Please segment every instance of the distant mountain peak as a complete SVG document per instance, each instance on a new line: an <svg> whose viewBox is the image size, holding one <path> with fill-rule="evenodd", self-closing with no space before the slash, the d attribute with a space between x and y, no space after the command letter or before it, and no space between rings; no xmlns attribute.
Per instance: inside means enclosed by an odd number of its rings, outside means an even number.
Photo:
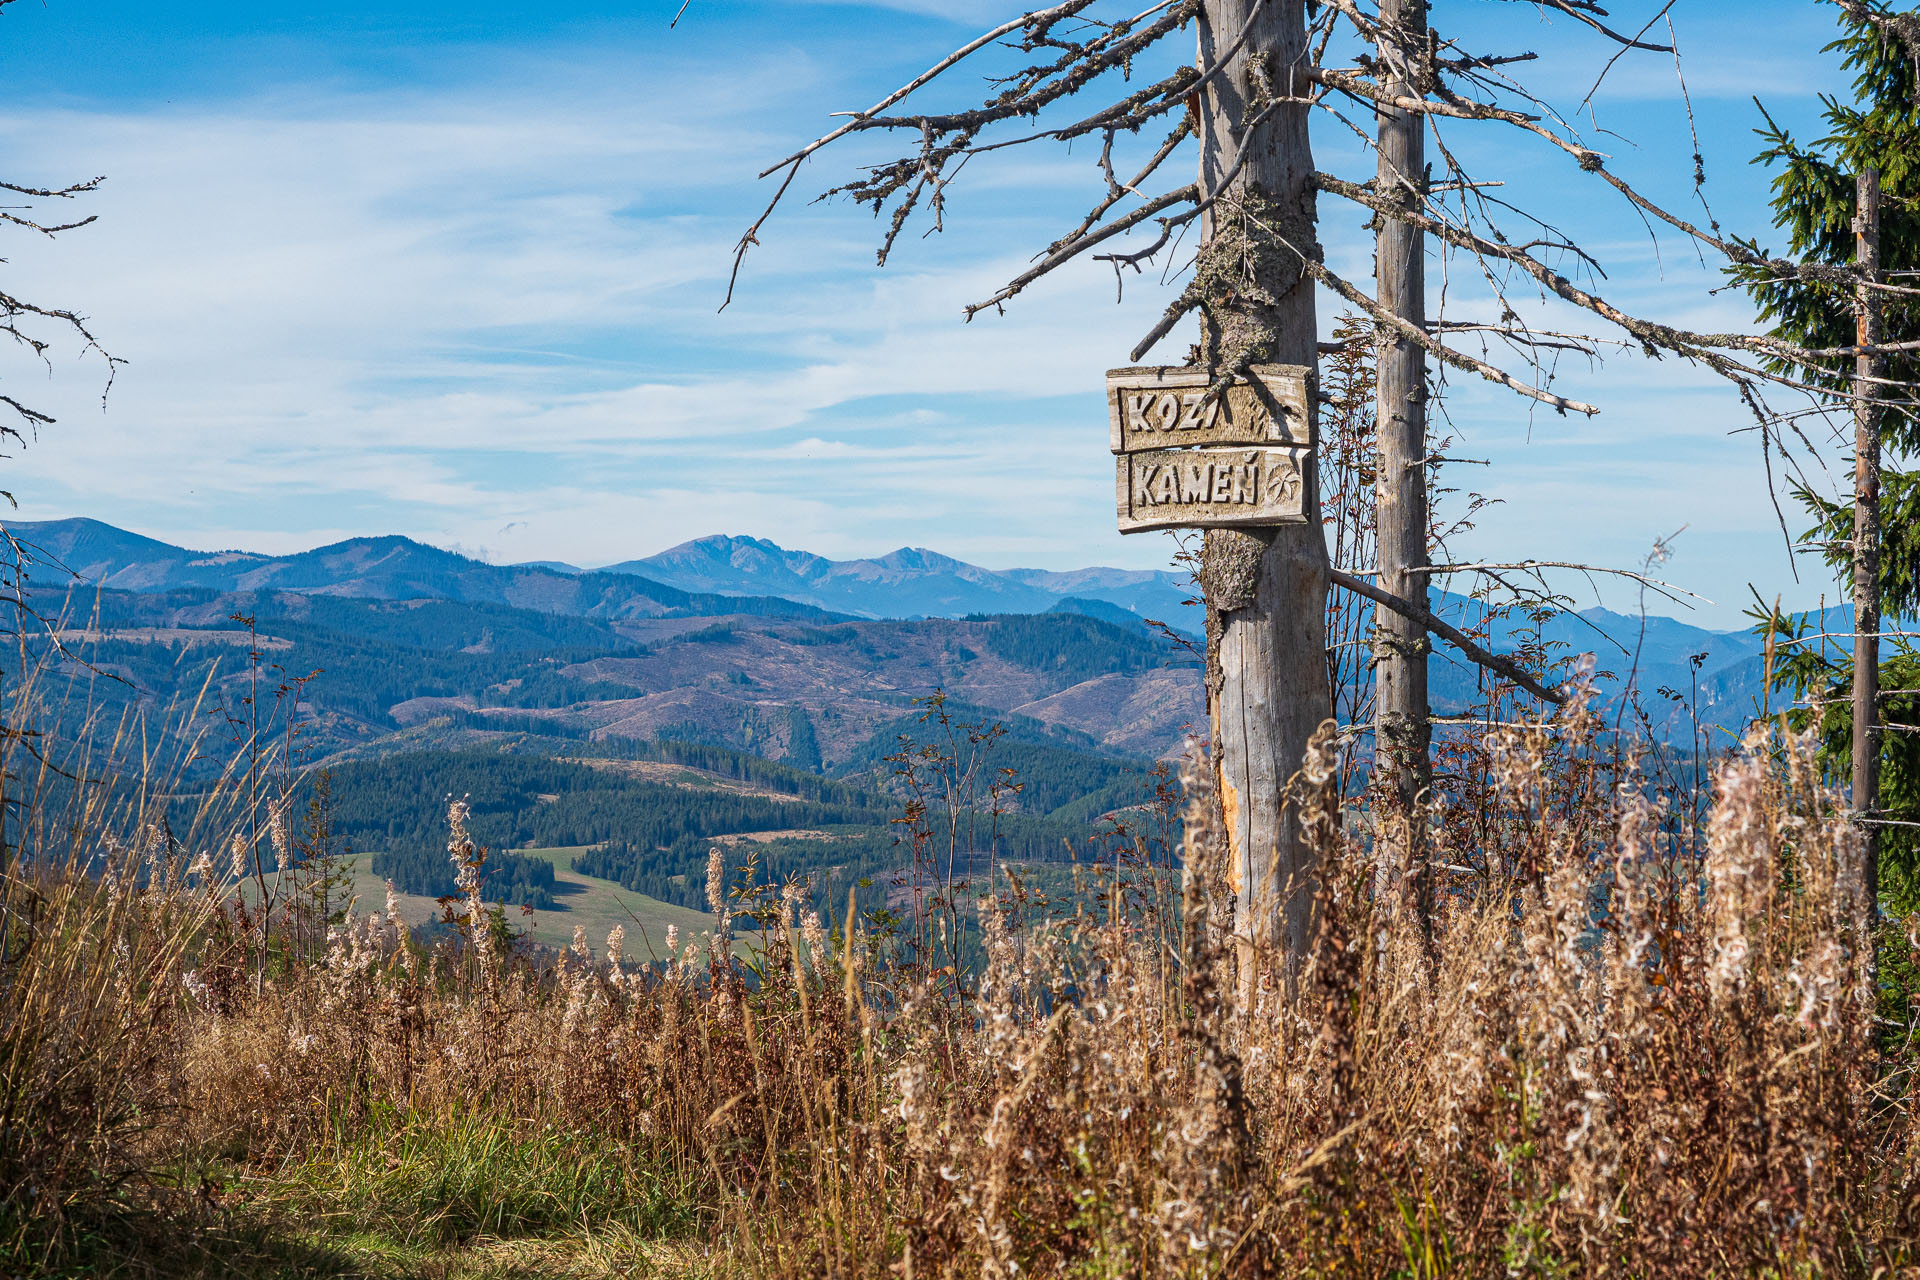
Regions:
<svg viewBox="0 0 1920 1280"><path fill-rule="evenodd" d="M1154 571L1091 569L1054 573L990 570L925 547L904 545L879 557L833 560L756 536L718 533L690 539L655 555L590 571L552 561L495 565L400 534L360 535L288 555L187 550L83 516L65 520L15 523L9 529L88 583L142 593L192 587L225 591L269 591L393 600L439 599L503 603L555 612L640 613L730 612L713 597L736 601L738 612L765 613L793 605L870 618L964 617L981 614L1039 614L1058 607L1117 619L1147 615L1198 632L1197 610L1182 605L1191 592L1180 575Z"/></svg>
<svg viewBox="0 0 1920 1280"><path fill-rule="evenodd" d="M980 573L992 573L927 548L904 546L877 559L878 563L902 569L945 571L959 570Z"/></svg>
<svg viewBox="0 0 1920 1280"><path fill-rule="evenodd" d="M865 617L963 617L979 614L1047 612L1069 597L1103 602L1120 616L1146 614L1199 631L1197 612L1182 605L1191 593L1181 575L1152 571L1091 569L1050 576L1036 571L994 571L924 547L902 546L877 557L833 560L758 537L717 534L687 540L652 556L608 566L603 572L640 574L690 591L771 595Z"/></svg>
<svg viewBox="0 0 1920 1280"><path fill-rule="evenodd" d="M810 582L832 571L835 563L811 553L787 549L770 540L740 535L714 534L686 541L648 558L606 566L601 572L635 574L678 585L700 583L682 589L751 594L770 594L815 604L808 596Z"/></svg>
<svg viewBox="0 0 1920 1280"><path fill-rule="evenodd" d="M748 592L723 596L689 592L640 573L612 576L530 566L497 566L399 534L358 536L290 555L274 556L238 551L212 553L192 551L85 518L10 524L6 527L15 537L87 584L142 594L188 589L412 601L431 600L507 605L552 614L622 619L743 614L797 618L822 618L818 610L783 596ZM43 571L34 581L45 590L65 591L74 581Z"/></svg>
<svg viewBox="0 0 1920 1280"><path fill-rule="evenodd" d="M747 535L725 534L716 533L699 537L680 543L660 554L666 555L698 549L730 552L744 548L751 548L775 554L789 554L789 550L768 539Z"/></svg>
<svg viewBox="0 0 1920 1280"><path fill-rule="evenodd" d="M412 550L439 556L469 559L456 553L404 535L385 534L381 535L357 535L299 554L312 555L324 555L357 550L379 550L383 551Z"/></svg>

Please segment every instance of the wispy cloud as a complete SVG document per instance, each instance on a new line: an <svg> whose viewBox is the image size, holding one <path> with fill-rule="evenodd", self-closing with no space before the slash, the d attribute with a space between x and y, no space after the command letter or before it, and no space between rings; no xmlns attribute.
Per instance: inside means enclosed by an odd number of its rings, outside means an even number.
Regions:
<svg viewBox="0 0 1920 1280"><path fill-rule="evenodd" d="M840 556L913 543L1003 564L1165 563L1165 540L1114 535L1101 370L1119 362L1169 296L1153 276L1128 277L1123 308L1107 268L1088 262L1024 296L1008 313L961 324L960 306L990 294L1085 208L1092 157L969 172L946 236L904 243L887 272L872 269L876 227L860 210L796 203L762 236L733 307L718 315L734 241L768 193L751 175L806 133L824 105L869 100L893 67L834 64L780 47L701 59L679 51L619 62L546 50L509 74L438 88L281 89L269 96L157 106L0 112L0 147L31 173L108 172L95 225L56 242L9 246L8 287L83 307L127 366L103 415L87 368L10 366L63 420L9 468L28 516L90 513L193 544L285 548L353 532L405 532L511 559L624 560L709 531L752 533ZM1561 422L1453 374L1447 406L1469 452L1498 462L1482 487L1505 498L1470 541L1502 557L1578 548L1582 559L1632 559L1679 518L1727 540L1696 567L1701 577L1779 574L1731 535L1764 534L1772 517L1753 488L1756 452L1736 438L1741 409L1699 377L1628 357L1566 381L1608 407L1599 424ZM1609 293L1726 323L1738 300L1705 301L1699 270L1683 278L1633 241ZM1620 237L1622 224L1548 162L1529 195L1579 231ZM1370 246L1354 211L1324 202L1329 259L1363 276ZM1455 266L1448 314L1475 314L1487 291ZM890 8L978 21L974 6L901 0ZM822 160L802 180L815 191L843 172Z"/></svg>

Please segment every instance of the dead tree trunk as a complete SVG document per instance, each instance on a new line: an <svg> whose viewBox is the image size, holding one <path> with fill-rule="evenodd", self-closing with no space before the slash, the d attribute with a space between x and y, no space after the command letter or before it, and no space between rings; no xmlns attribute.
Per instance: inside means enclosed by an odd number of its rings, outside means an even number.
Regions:
<svg viewBox="0 0 1920 1280"><path fill-rule="evenodd" d="M1324 618L1328 565L1315 484L1306 495L1307 524L1252 530L1209 530L1205 537L1201 578L1207 599L1210 712L1228 840L1243 983L1253 978L1255 948L1271 945L1290 958L1303 956L1309 944L1316 882L1312 855L1286 793L1315 729L1331 715ZM1223 373L1257 362L1313 366L1317 358L1313 282L1301 267L1302 257L1319 258L1308 126L1304 0L1207 0L1200 29L1200 64L1209 67L1247 31L1239 50L1204 86L1198 114L1201 197L1221 195L1207 210L1195 279L1203 309L1203 358ZM1271 113L1252 131L1243 125L1263 109Z"/></svg>
<svg viewBox="0 0 1920 1280"><path fill-rule="evenodd" d="M1880 175L1871 167L1857 175L1857 210L1854 222L1856 264L1862 279L1856 287L1857 347L1855 382L1855 503L1852 560L1855 627L1852 696L1852 804L1862 822L1864 883L1871 909L1877 914L1877 827L1871 819L1878 808L1878 781L1881 732L1878 711L1880 604L1880 500L1881 478L1879 400L1883 357L1866 349L1881 341L1878 301L1871 284L1879 272Z"/></svg>
<svg viewBox="0 0 1920 1280"><path fill-rule="evenodd" d="M1379 454L1376 486L1379 586L1386 593L1427 607L1428 523L1425 351L1410 337L1381 325L1377 362L1376 399ZM1418 809L1431 785L1428 657L1431 647L1424 624L1392 610L1376 610L1373 624L1375 696L1375 776L1409 820L1403 864L1391 868L1402 880L1391 888L1395 899L1427 922L1432 894L1426 867L1425 826ZM1424 233L1384 210L1375 215L1378 304L1391 315L1425 327ZM1378 132L1376 195L1399 210L1417 211L1425 194L1424 118L1396 107L1377 106ZM1380 0L1379 55L1384 96L1421 99L1430 87L1423 71L1428 55L1426 0Z"/></svg>
<svg viewBox="0 0 1920 1280"><path fill-rule="evenodd" d="M906 153L829 190L883 216L882 263L914 217L940 227L949 184L970 158L1016 145L1102 141L1095 162L1103 190L1082 221L991 295L964 308L969 317L996 310L1053 271L1151 222L1161 234L1135 251L1095 253L1118 273L1152 260L1198 219L1203 238L1192 278L1135 350L1137 361L1197 307L1203 314L1202 345L1193 362L1211 370L1216 392L1257 362L1312 367L1317 354L1311 276L1382 326L1386 379L1378 389L1394 455L1385 493L1400 546L1381 548L1387 571L1375 601L1432 631L1438 622L1423 604L1425 442L1421 353L1566 413L1599 411L1449 344L1421 311L1421 235L1431 235L1481 262L1498 316L1465 325L1537 358L1560 349L1598 354L1592 338L1533 329L1508 302L1509 279L1601 319L1635 346L1680 356L1731 379L1768 422L1757 391L1769 384L1802 387L1797 369L1828 369L1834 353L1772 336L1695 332L1629 313L1561 273L1550 258L1600 265L1543 223L1517 238L1488 221L1507 201L1450 214L1417 198L1425 179L1418 122L1429 116L1518 131L1604 181L1644 217L1717 252L1754 282L1849 280L1836 265L1774 259L1672 213L1638 192L1502 69L1528 55L1481 57L1428 32L1427 0L1314 1L1316 50L1340 37L1339 65L1312 65L1304 0L1177 0L1109 21L1093 17L1094 0L1065 0L995 26L763 172L780 179L766 207L735 245L735 273L802 167L822 149L859 132L898 133ZM1208 601L1208 690L1240 933L1250 952L1263 942L1299 956L1310 943L1316 867L1286 793L1315 729L1330 716L1324 609L1329 574L1316 485L1306 485L1303 525L1207 533L1200 572ZM1315 189L1383 216L1385 303L1356 288L1319 260ZM1316 103L1344 112L1358 102L1381 111L1381 157L1373 183L1312 172L1307 120ZM1382 629L1408 642L1388 658L1386 709L1405 718L1382 734L1383 750L1419 769L1426 754L1397 744L1429 733L1417 682L1424 636L1383 616ZM926 111L901 104L972 57L1032 59L1010 74L996 65L987 102L961 111ZM1131 77L1198 16L1200 61L1138 88ZM1113 166L1121 137L1149 139L1145 126L1175 126L1126 183ZM1197 134L1200 179L1149 195L1154 175ZM1607 27L1587 0L1548 3L1623 48L1674 52ZM1087 113L1071 100L1096 83L1120 88L1126 95ZM1509 663L1506 672L1550 702L1558 697ZM1449 185L1476 186L1448 155ZM1351 37L1377 56L1347 58Z"/></svg>

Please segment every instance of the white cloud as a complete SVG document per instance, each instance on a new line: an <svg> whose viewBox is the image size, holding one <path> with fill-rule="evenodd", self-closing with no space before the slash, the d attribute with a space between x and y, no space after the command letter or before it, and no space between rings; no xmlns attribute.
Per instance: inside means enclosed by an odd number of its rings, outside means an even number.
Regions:
<svg viewBox="0 0 1920 1280"><path fill-rule="evenodd" d="M1113 276L1089 262L1031 290L1008 313L961 324L960 306L990 294L1084 207L1091 160L982 173L946 237L904 240L891 268L871 270L877 227L862 211L803 203L846 169L816 162L750 257L734 307L717 316L735 239L769 193L751 175L809 130L790 103L873 97L859 71L786 60L706 73L585 62L562 73L433 92L308 92L157 110L0 113L0 145L33 174L107 171L111 181L85 208L102 221L53 243L9 243L8 289L85 309L126 368L103 416L97 375L62 363L54 380L17 364L0 371L62 416L10 474L29 516L88 513L187 543L284 549L353 533L401 531L514 559L622 560L710 531L753 533L827 554L871 553L910 543L1003 564L1165 563L1166 541L1116 536L1100 371L1120 362L1168 296L1151 276L1128 277L1128 306L1113 307ZM1757 449L1725 433L1741 425L1739 404L1699 372L1626 357L1568 372L1564 388L1608 409L1597 423L1559 421L1455 372L1446 405L1468 453L1500 464L1463 477L1505 497L1472 540L1490 553L1626 561L1687 519L1717 549L1697 562L1703 578L1764 574L1771 511L1756 488ZM1531 198L1610 251L1609 297L1715 329L1747 322L1738 298L1706 299L1699 266L1655 256L1566 164L1524 161ZM1330 259L1356 279L1368 269L1357 216L1325 200ZM1487 291L1455 266L1448 315L1482 311ZM899 6L971 20L972 7L906 0ZM1527 303L1526 313L1565 322L1563 306Z"/></svg>

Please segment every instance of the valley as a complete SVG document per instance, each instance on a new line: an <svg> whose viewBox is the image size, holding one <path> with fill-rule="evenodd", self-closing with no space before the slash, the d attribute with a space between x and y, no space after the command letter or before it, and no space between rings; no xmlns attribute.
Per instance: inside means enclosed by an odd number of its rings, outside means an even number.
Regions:
<svg viewBox="0 0 1920 1280"><path fill-rule="evenodd" d="M575 927L583 927L594 950L603 952L608 934L616 925L626 929L629 954L643 958L664 955L664 941L669 925L690 942L714 927L713 917L705 912L664 902L572 869L575 857L586 850L580 848L520 849L518 856L546 861L554 868L554 907L509 911L508 926L535 943L558 950L571 945ZM386 879L371 870L372 856L363 854L344 857L340 862L357 913L384 909ZM416 930L440 918L442 909L434 897L401 892L396 894L400 917Z"/></svg>
<svg viewBox="0 0 1920 1280"><path fill-rule="evenodd" d="M31 598L55 623L43 652L41 704L100 749L134 734L153 744L154 767L189 791L230 770L252 742L273 741L300 812L319 769L331 778L334 832L353 855L362 890L390 876L421 905L453 889L444 836L447 797L468 797L475 839L490 849L488 897L532 912L533 937L566 942L576 921L602 933L623 912L651 920L705 913L706 853L719 843L768 881L802 876L820 905L849 894L879 908L912 859L913 834L897 821L910 800L969 792L957 802L990 818L953 853L1048 863L1084 856L1138 821L1161 775L1207 727L1199 661L1191 647L1143 618L1193 619L1172 573L989 571L925 551L837 563L753 539L709 538L593 573L562 565L494 566L397 538L362 539L293 556L189 552L86 520L12 530L44 551ZM1654 736L1685 740L1694 720L1726 729L1750 714L1760 676L1752 637L1591 611L1544 618L1490 615L1480 603L1445 596L1444 607L1503 646L1567 655L1592 650L1603 697L1632 676ZM1457 714L1476 704L1481 674L1441 649L1431 670L1436 711Z"/></svg>

